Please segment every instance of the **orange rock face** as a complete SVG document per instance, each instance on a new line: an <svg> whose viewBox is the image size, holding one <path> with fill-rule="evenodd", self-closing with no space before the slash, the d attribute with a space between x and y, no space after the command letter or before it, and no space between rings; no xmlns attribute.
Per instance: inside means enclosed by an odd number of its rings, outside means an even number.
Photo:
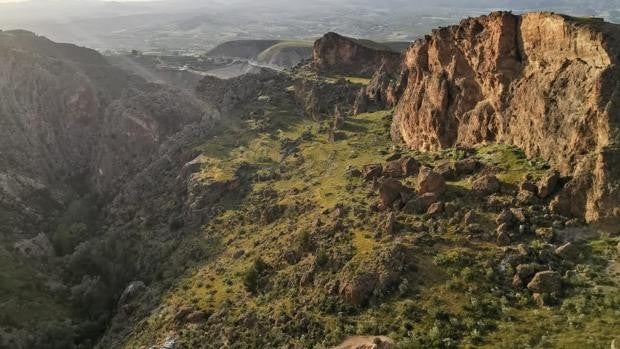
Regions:
<svg viewBox="0 0 620 349"><path fill-rule="evenodd" d="M499 142L517 145L525 150L528 156L541 157L553 163L564 176L580 177L571 190L561 193L570 204L565 205L573 214L578 213L589 221L620 218L620 70L620 26L593 19L579 19L548 13L531 13L518 16L503 11L484 16L465 20L459 25L436 30L429 36L414 43L405 54L404 62L408 75L407 86L396 108L391 135L415 149L432 150L456 146L472 146L485 142Z"/></svg>

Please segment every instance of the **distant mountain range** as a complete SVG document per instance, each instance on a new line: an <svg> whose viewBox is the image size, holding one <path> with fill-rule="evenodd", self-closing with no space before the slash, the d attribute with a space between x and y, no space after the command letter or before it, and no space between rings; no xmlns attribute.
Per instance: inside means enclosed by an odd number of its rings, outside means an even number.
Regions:
<svg viewBox="0 0 620 349"><path fill-rule="evenodd" d="M243 0L202 2L193 0L122 2L91 0L35 0L17 3L0 3L0 22L3 29L24 28L47 36L56 41L69 42L102 50L129 50L133 49L165 51L204 52L225 41L248 39L270 39L274 40L315 39L330 30L355 37L364 37L382 41L409 41L436 27L456 23L460 18L479 15L493 9L507 9L519 12L528 9L555 10L582 16L599 16L613 22L620 22L620 6L616 0L586 1L518 1L514 0L494 1L479 0L465 1L446 0L433 2L392 0L379 2L362 0L353 0L333 2L320 0L299 2L276 0L253 2Z"/></svg>

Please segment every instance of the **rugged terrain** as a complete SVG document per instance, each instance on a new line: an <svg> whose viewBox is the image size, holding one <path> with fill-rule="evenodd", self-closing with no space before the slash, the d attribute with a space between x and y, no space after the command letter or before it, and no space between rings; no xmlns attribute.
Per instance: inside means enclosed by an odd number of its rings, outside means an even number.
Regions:
<svg viewBox="0 0 620 349"><path fill-rule="evenodd" d="M619 119L620 111L620 84L618 66L620 57L619 26L595 19L575 18L548 13L534 13L517 16L506 12L465 20L460 25L435 30L431 36L417 42L408 49L405 60L408 76L407 87L396 109L393 130L394 138L403 140L410 147L425 150L474 145L490 142L513 144L525 150L526 154L553 162L562 175L576 177L565 193L565 204L559 203L554 208L565 214L578 214L590 221L620 219L620 175L618 164L620 157Z"/></svg>
<svg viewBox="0 0 620 349"><path fill-rule="evenodd" d="M602 41L599 51L610 49L617 26L547 14L531 14L521 17L499 12L435 32L427 40L414 43L403 57L377 43L328 34L316 42L313 59L287 73L267 70L226 80L205 76L193 93L150 83L110 65L94 51L60 44L22 32L2 33L1 88L0 174L2 230L0 296L0 348L308 348L373 346L379 348L521 348L525 347L608 348L620 325L618 227L590 225L588 209L556 210L557 203L572 202L564 193L580 182L565 162L578 166L581 154L600 154L618 133L613 89L597 94L597 86L619 80L614 64L591 63L590 56L568 58L559 88L547 87L546 114L535 114L536 100L531 94L532 122L545 115L554 116L556 132L595 132L603 138L584 142L573 159L530 149L527 145L545 137L527 129L530 135L487 126L509 110L519 116L515 94L521 90L501 74L522 74L498 57L521 52L519 39L500 45L492 40L512 35L508 29L536 19L555 27L555 19L584 31L574 49ZM617 190L612 163L604 161L598 179L609 195ZM582 115L561 107L576 98L596 116L574 124ZM540 44L529 49L527 57L542 55L550 48ZM540 60L527 69L553 69L553 63ZM559 96L575 84L588 93ZM580 66L589 64L605 73L585 74ZM479 52L478 60L462 58L463 52ZM535 70L528 76L535 81L547 75ZM488 104L484 116L469 111ZM481 123L469 122L465 115L476 115ZM568 148L554 154L566 156Z"/></svg>
<svg viewBox="0 0 620 349"><path fill-rule="evenodd" d="M22 331L41 334L41 338L34 337L31 344L20 343L25 347L37 347L46 335L62 338L65 324L62 319L86 317L81 330L89 333L78 335L93 338L105 323L111 301L115 301L114 287L124 287L129 276L114 272L116 280L106 279L104 287L97 283L103 275L67 269L68 260L80 244L102 234L106 230L99 225L110 212L111 200L120 192L123 184L133 179L145 168L161 160L156 153L165 149L164 144L172 134L182 141L185 126L192 123L208 125L218 114L192 94L161 85L151 84L110 65L96 51L53 42L25 31L12 31L0 33L1 76L0 87L0 159L1 255L3 268L2 279L2 325L12 329L11 335L3 332L1 346L8 346L13 337L28 338ZM97 304L82 305L80 298L82 291L70 288L77 285L97 288L104 296L99 298ZM129 270L110 259L108 268ZM93 250L83 250L91 258Z"/></svg>

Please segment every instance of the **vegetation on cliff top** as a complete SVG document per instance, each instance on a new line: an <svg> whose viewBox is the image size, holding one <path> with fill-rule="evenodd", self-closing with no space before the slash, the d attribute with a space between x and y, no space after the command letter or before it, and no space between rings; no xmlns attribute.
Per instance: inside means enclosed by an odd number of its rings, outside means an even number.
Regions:
<svg viewBox="0 0 620 349"><path fill-rule="evenodd" d="M616 315L620 308L620 295L607 285L619 282L605 271L618 239L604 238L583 243L583 258L572 273L563 296L554 300L551 306L541 308L535 304L529 291L517 290L510 285L513 270L500 268L502 248L485 238L468 239L463 227L448 216L433 220L431 227L423 224L432 218L426 214L397 213L397 233L393 235L383 233L385 213L369 209L375 199L371 185L349 174L351 169L374 163L383 163L391 154L411 155L432 166L465 156L460 149L423 155L394 147L389 138L390 110L348 117L335 142L330 142L326 136L328 121L319 123L298 117L293 105L270 106L261 117L232 119L222 126L219 136L198 147L206 161L200 176L203 180L231 180L241 163L256 167L256 176L245 199L224 210L195 237L196 241L221 241L220 248L206 258L192 261L192 265L163 296L160 306L138 326L124 346L133 349L174 335L182 348L218 347L227 341L234 347L273 347L296 344L306 347L322 347L335 344L348 335L389 335L403 348L438 347L534 347L607 348L613 329L619 325ZM416 268L404 272L397 281L386 288L375 290L367 302L357 306L348 304L326 291L333 282L368 272L378 256L395 244L413 245ZM512 188L528 173L538 177L545 171L545 163L525 160L520 149L495 144L475 150L474 157L495 169L506 188ZM474 210L481 225L492 225L499 212L468 195L473 177L449 183L447 196L466 210ZM205 316L205 320L196 322L184 320L179 311L186 308ZM546 249L544 242L525 236L522 242L535 251ZM497 195L499 200L511 200L508 190ZM343 226L316 230L317 225L338 225L339 220ZM403 180L404 185L415 186L415 177Z"/></svg>

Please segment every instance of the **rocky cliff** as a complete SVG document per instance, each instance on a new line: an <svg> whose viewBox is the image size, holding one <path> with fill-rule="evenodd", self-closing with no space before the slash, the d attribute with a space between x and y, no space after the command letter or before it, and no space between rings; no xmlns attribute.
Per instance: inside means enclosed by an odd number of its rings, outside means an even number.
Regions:
<svg viewBox="0 0 620 349"><path fill-rule="evenodd" d="M591 221L620 217L620 175L618 164L620 157L620 72L618 65L620 58L620 26L588 18L575 18L549 13L531 13L518 16L504 11L477 18L466 19L458 25L436 30L430 35L414 43L406 52L404 60L408 75L407 86L396 108L392 130L393 138L401 139L412 148L428 150L459 146L472 146L487 142L502 142L519 146L531 157L540 157L555 164L563 175L575 177L556 202L555 209L582 216Z"/></svg>
<svg viewBox="0 0 620 349"><path fill-rule="evenodd" d="M137 211L149 202L148 211L159 213L149 218L151 222L159 222L163 228L150 228L151 232L160 238L169 232L167 221L177 213L169 202L183 154L197 138L202 137L218 114L191 93L146 81L111 65L97 51L66 44L59 44L25 31L0 32L0 218L0 262L3 276L0 285L0 348L72 347L70 334L63 345L46 337L46 333L72 332L70 319L97 333L104 328L118 293L142 268L134 269L123 255L141 258L131 249L152 250L140 240L129 242L132 231L138 231L132 224ZM106 296L95 301L65 296L71 288ZM103 243L121 240L116 247L106 252ZM69 260L83 257L87 260L72 264ZM87 321L92 313L97 313L95 322ZM37 284L31 293L22 289ZM161 256L163 252L159 250L153 254Z"/></svg>
<svg viewBox="0 0 620 349"><path fill-rule="evenodd" d="M71 45L58 44L28 32L16 31L0 33L0 121L1 175L6 179L1 187L3 196L10 196L15 200L26 194L28 188L58 188L69 182L86 182L89 187L101 192L113 191L115 183L124 175L135 171L166 137L178 131L188 123L200 121L205 115L206 106L188 93L156 84L151 84L110 65L95 51Z"/></svg>
<svg viewBox="0 0 620 349"><path fill-rule="evenodd" d="M397 70L401 62L401 54L393 50L389 47L372 41L355 39L347 37L334 33L327 33L320 39L315 42L313 53L313 65L319 72L336 72L339 74L350 74L364 76L370 76L378 69L383 66L390 71Z"/></svg>

